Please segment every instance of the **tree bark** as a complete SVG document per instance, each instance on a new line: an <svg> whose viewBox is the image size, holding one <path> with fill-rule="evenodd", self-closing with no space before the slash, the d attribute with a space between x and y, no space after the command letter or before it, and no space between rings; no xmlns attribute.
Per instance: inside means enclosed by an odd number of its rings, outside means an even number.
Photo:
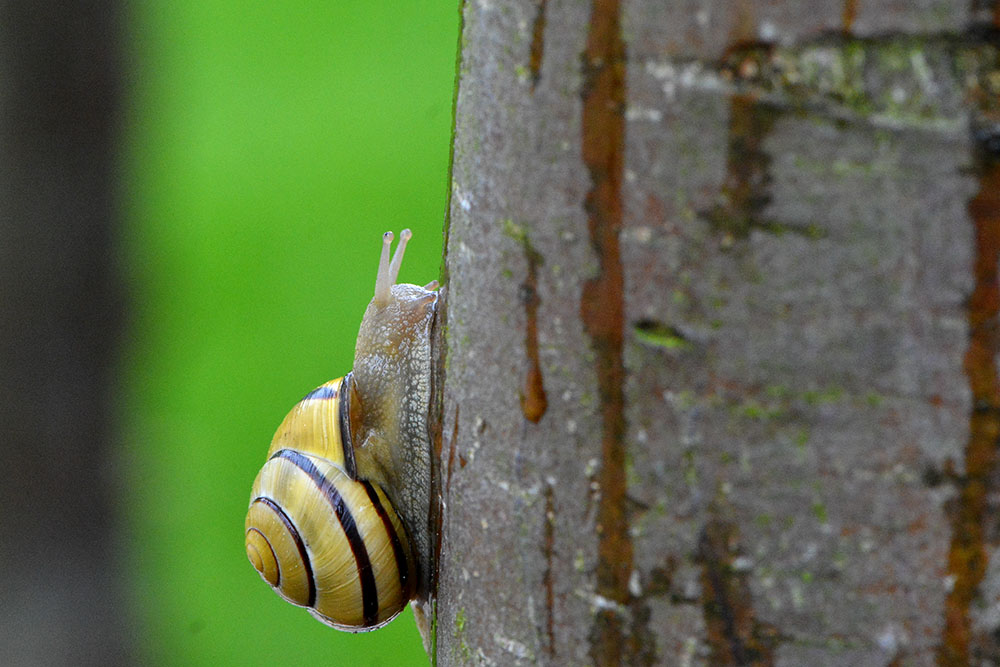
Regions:
<svg viewBox="0 0 1000 667"><path fill-rule="evenodd" d="M699 0L688 2L465 2L447 244L439 480L442 503L436 630L437 664L878 665L993 664L1000 659L1000 559L992 559L998 545L1000 386L997 370L998 260L1000 256L1000 7L986 2L856 3Z"/></svg>

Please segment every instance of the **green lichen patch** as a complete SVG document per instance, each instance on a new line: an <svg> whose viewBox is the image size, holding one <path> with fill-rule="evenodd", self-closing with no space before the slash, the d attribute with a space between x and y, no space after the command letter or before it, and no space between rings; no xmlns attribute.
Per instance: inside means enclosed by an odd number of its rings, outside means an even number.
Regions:
<svg viewBox="0 0 1000 667"><path fill-rule="evenodd" d="M753 93L778 106L816 111L835 116L858 116L886 126L922 126L957 129L965 124L964 105L970 102L977 116L996 120L1000 115L1000 48L990 36L971 32L963 35L897 35L866 38L832 37L792 46L754 45L731 52L722 66L722 78L732 81L741 93Z"/></svg>
<svg viewBox="0 0 1000 667"><path fill-rule="evenodd" d="M527 243L527 233L524 227L508 218L502 221L503 233L507 236L522 244Z"/></svg>
<svg viewBox="0 0 1000 667"><path fill-rule="evenodd" d="M838 402L844 398L845 394L843 388L835 385L831 385L823 388L805 391L802 395L803 400L810 406L816 406Z"/></svg>
<svg viewBox="0 0 1000 667"><path fill-rule="evenodd" d="M634 324L633 329L635 337L639 342L649 346L673 350L689 350L694 348L693 344L677 329L661 322L650 320L643 320Z"/></svg>

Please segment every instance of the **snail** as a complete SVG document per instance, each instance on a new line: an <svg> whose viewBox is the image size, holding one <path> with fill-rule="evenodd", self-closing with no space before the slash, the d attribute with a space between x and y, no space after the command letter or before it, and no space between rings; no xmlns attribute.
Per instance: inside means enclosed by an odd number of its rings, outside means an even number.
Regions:
<svg viewBox="0 0 1000 667"><path fill-rule="evenodd" d="M361 321L352 371L309 392L288 414L275 433L265 463L254 481L245 526L246 556L263 579L290 603L305 607L320 621L342 630L357 632L379 628L393 619L410 600L425 601L431 573L432 542L429 529L430 495L430 437L428 428L431 388L431 330L438 299L436 280L427 285L395 284L410 231L404 229L390 263L391 232L384 233L374 295Z"/></svg>

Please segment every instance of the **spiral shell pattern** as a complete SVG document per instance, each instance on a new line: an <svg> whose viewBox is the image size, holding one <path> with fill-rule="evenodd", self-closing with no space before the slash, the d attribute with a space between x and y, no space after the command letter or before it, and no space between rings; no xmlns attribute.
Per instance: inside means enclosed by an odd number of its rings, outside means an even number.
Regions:
<svg viewBox="0 0 1000 667"><path fill-rule="evenodd" d="M293 408L274 436L268 459L255 480L245 526L246 553L253 566L280 595L293 604L307 607L316 618L331 626L350 631L363 631L382 626L399 613L413 594L415 573L413 557L403 524L381 488L365 480L354 479L347 469L353 466L353 454L340 433L348 433L346 405L341 402L342 379L338 378L312 391Z"/></svg>

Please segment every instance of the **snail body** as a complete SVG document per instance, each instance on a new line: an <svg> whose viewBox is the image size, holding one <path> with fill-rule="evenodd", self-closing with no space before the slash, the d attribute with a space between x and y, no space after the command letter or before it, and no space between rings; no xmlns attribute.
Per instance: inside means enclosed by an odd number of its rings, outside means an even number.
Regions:
<svg viewBox="0 0 1000 667"><path fill-rule="evenodd" d="M264 465L253 484L245 528L246 554L257 571L285 600L308 608L317 619L339 629L355 632L375 629L393 619L411 599L424 599L430 581L432 549L428 520L430 508L430 437L428 429L431 363L431 329L437 301L436 281L424 287L395 283L410 231L405 229L391 263L388 255L393 234L385 233L374 296L362 319L352 372L312 390L290 411L274 435Z"/></svg>

